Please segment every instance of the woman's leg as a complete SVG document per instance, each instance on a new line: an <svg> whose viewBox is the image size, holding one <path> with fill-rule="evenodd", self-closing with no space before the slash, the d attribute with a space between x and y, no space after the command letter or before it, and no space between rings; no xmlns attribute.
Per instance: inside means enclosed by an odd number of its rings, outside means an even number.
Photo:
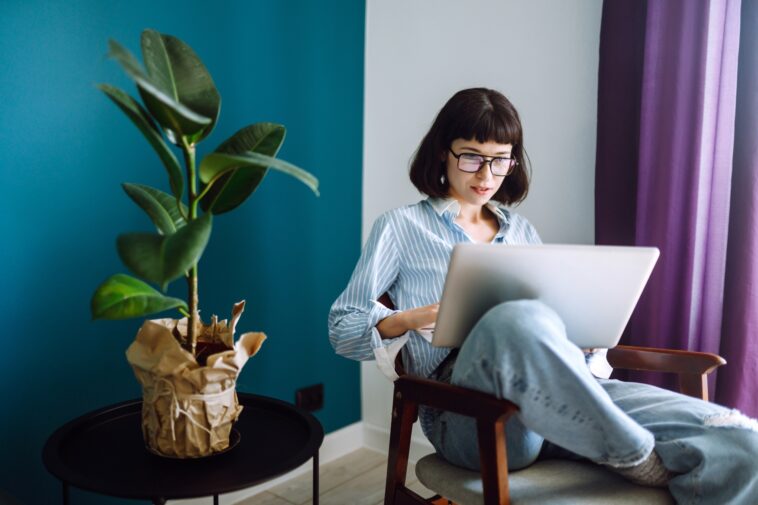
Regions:
<svg viewBox="0 0 758 505"><path fill-rule="evenodd" d="M489 393L513 401L521 410L506 427L509 467L516 469L530 464L537 458L543 437L555 444L597 462L617 467L627 467L639 464L651 454L654 442L652 434L634 421L615 405L587 368L582 351L567 339L563 323L554 311L539 301L522 300L500 304L486 313L473 329L461 348L453 372L452 383ZM472 468L478 468L478 454L475 425L472 420L444 412L435 425L435 445L445 458L457 464Z"/></svg>
<svg viewBox="0 0 758 505"><path fill-rule="evenodd" d="M433 430L429 437L436 450L440 454L448 461L459 466L479 471L480 467L476 422L473 418L447 412L442 412L435 420ZM544 440L540 435L526 428L520 420L514 416L506 424L506 435L507 461L509 470L517 470L531 465L539 456Z"/></svg>
<svg viewBox="0 0 758 505"><path fill-rule="evenodd" d="M758 421L746 417L741 414L718 405L645 384L601 380L600 384L618 406L643 427L652 432L655 438L655 449L666 467L679 475L669 481L669 490L679 503L706 504L754 505L758 503Z"/></svg>

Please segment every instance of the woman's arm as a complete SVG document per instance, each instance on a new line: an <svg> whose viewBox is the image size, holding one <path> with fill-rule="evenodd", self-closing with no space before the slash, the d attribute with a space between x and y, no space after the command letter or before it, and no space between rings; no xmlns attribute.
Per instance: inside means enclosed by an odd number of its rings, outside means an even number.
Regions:
<svg viewBox="0 0 758 505"><path fill-rule="evenodd" d="M388 290L396 280L399 270L399 254L390 216L384 214L378 218L374 225L358 262L346 288L334 303L329 314L329 337L332 345L337 353L348 358L358 360L369 360L375 357L374 349L384 346L383 339L376 327L378 323L399 312L388 308L379 302L378 298Z"/></svg>
<svg viewBox="0 0 758 505"><path fill-rule="evenodd" d="M439 307L438 303L398 312L380 321L376 326L382 339L394 338L399 336L410 330L414 330L431 327L435 324Z"/></svg>

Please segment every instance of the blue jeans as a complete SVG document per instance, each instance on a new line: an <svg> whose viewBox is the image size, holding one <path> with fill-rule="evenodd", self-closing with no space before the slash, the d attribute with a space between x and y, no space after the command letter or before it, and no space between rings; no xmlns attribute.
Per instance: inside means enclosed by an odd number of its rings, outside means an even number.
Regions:
<svg viewBox="0 0 758 505"><path fill-rule="evenodd" d="M669 490L678 503L756 505L758 501L758 422L724 407L649 385L594 378L585 364L584 353L567 339L562 321L554 311L540 302L524 300L499 304L483 316L471 332L460 350L452 372L452 383L507 398L519 406L521 410L506 423L506 440L509 469L516 470L530 465L547 452L571 458L585 458L608 466L625 467L641 463L654 448L666 467L678 475L669 481ZM428 435L437 452L454 464L473 469L480 468L475 420L447 412L440 412Z"/></svg>

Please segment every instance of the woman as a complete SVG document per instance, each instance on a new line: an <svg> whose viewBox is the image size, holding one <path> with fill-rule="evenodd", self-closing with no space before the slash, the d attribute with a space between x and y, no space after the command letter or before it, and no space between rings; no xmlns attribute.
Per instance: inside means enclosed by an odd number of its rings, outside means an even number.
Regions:
<svg viewBox="0 0 758 505"><path fill-rule="evenodd" d="M586 458L611 469L642 485L667 486L679 503L758 504L758 423L726 408L647 385L599 379L590 374L585 354L566 338L564 325L557 314L539 301L524 300L500 304L484 315L466 339L459 352L431 346L426 330L434 325L452 247L461 242L539 244L539 235L527 220L504 207L522 201L528 192L529 180L520 119L513 105L497 91L479 88L459 91L445 104L420 145L411 166L410 180L429 199L385 213L377 219L347 288L335 302L329 316L330 341L339 355L358 360L376 359L381 370L392 379L394 357L400 349L407 372L483 391L514 401L521 409L506 425L509 469L517 470L545 457ZM456 465L478 470L479 460L474 419L422 407L420 414L421 427L439 454ZM377 300L386 292L397 309L389 309Z"/></svg>

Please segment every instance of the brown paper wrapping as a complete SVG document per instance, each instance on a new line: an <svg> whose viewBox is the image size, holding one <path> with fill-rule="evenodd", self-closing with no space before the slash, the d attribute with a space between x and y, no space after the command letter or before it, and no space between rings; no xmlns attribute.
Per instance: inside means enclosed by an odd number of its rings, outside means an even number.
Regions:
<svg viewBox="0 0 758 505"><path fill-rule="evenodd" d="M233 344L234 328L244 308L244 302L235 305L231 325L224 321L218 322L215 315L209 325L201 325L198 341L221 342L234 349L217 353L208 357L206 366L200 366L192 355L181 347L174 335L186 336L187 320L159 319L145 321L125 354L143 390L142 426L144 438L149 449L164 456L183 458L195 458L209 455L227 449L233 422L237 419L242 409L238 401L235 388L237 377L248 359L256 353L266 337L263 333L245 333Z"/></svg>

